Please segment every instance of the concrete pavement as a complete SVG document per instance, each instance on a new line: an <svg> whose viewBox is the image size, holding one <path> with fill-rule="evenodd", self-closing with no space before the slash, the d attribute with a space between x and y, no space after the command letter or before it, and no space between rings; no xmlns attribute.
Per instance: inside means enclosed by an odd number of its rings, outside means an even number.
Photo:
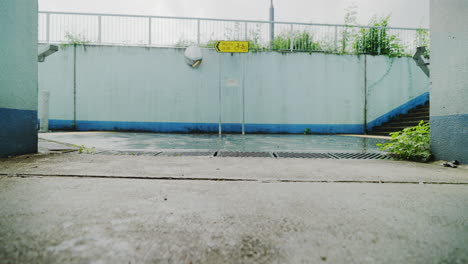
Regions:
<svg viewBox="0 0 468 264"><path fill-rule="evenodd" d="M0 177L1 212L0 217L0 258L6 263L468 263L468 188L464 185L437 185L322 183L278 183L199 181L166 181L141 179L63 178L37 177L28 178L12 177Z"/></svg>
<svg viewBox="0 0 468 264"><path fill-rule="evenodd" d="M0 258L2 263L264 263L468 263L468 170L463 165L460 169L444 168L439 163L429 164L383 160L333 160L266 158L177 157L121 155L80 154L73 152L62 154L46 154L30 155L0 160ZM61 150L61 145L49 144L50 149Z"/></svg>

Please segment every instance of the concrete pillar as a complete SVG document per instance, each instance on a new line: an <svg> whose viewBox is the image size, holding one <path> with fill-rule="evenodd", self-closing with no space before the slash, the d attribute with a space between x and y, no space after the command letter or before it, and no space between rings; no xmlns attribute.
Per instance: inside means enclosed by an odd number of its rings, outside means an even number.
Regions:
<svg viewBox="0 0 468 264"><path fill-rule="evenodd" d="M432 85L430 96L431 147L436 159L449 160L457 159L463 163L468 163L468 26L468 0L431 0L431 66L430 64Z"/></svg>
<svg viewBox="0 0 468 264"><path fill-rule="evenodd" d="M1 24L0 50L0 157L3 157L37 152L37 65L38 17L37 0L2 0L0 7L0 26Z"/></svg>

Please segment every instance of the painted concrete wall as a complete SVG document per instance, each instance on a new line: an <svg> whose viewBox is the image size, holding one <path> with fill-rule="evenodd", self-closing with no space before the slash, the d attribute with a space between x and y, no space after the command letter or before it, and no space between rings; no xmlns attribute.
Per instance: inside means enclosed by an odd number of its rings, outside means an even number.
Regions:
<svg viewBox="0 0 468 264"><path fill-rule="evenodd" d="M2 31L0 41L0 157L37 152L37 0L31 0L17 1L13 0L5 0L0 5L0 23Z"/></svg>
<svg viewBox="0 0 468 264"><path fill-rule="evenodd" d="M47 57L45 62L39 63L38 72L39 76L38 80L40 91L47 90L51 92L50 97L50 104L49 106L51 115L54 119L65 120L73 120L74 118L73 112L74 112L73 88L74 82L74 47L60 47L59 51L48 57ZM39 45L40 50L46 46L44 45ZM39 112L42 111L40 104L39 106ZM51 127L52 130L55 127Z"/></svg>
<svg viewBox="0 0 468 264"><path fill-rule="evenodd" d="M432 81L431 100L431 148L437 159L450 160L456 159L468 163L468 26L468 0L431 0L431 77Z"/></svg>
<svg viewBox="0 0 468 264"><path fill-rule="evenodd" d="M76 67L73 62L74 46L62 50L40 66L40 89L51 90L51 116L50 127L60 129L73 127L73 96L74 92L73 71L76 70L76 129L81 130L131 130L169 132L217 132L219 119L225 132L240 132L244 120L246 133L302 133L307 128L316 133L364 133L365 56L336 55L316 53L287 53L267 52L243 54L219 54L212 50L203 50L203 62L199 68L192 68L185 64L182 49L105 46L76 46ZM367 74L374 83L371 92L373 96L369 106L374 110L372 118L377 120L388 112L414 98L427 92L427 77L417 74L405 74L406 67L410 67L408 59L396 59L392 66L377 58L367 57L373 67ZM402 95L389 97L391 104L383 105L378 101L393 91ZM379 74L387 72L389 67L393 77L381 78ZM53 77L52 72L59 72L60 77ZM384 91L381 95L373 91ZM416 80L406 78L421 78Z"/></svg>
<svg viewBox="0 0 468 264"><path fill-rule="evenodd" d="M392 118L400 114L406 113L411 109L419 105L425 104L429 99L430 80L426 76L421 69L419 69L413 59L408 57L396 58L392 58L385 56L367 56L367 126L368 130L380 125L388 121Z"/></svg>

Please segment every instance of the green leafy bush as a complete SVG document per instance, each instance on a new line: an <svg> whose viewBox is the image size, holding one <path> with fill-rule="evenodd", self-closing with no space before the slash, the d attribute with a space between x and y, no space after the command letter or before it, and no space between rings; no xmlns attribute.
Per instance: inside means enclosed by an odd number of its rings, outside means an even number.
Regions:
<svg viewBox="0 0 468 264"><path fill-rule="evenodd" d="M305 31L300 33L296 33L291 37L286 35L280 35L274 38L272 45L272 50L290 50L292 45L293 50L300 51L320 51L322 50L319 43L313 41L313 35Z"/></svg>
<svg viewBox="0 0 468 264"><path fill-rule="evenodd" d="M361 29L357 35L353 46L356 53L360 54L383 55L387 55L391 57L402 56L406 56L405 49L396 35L392 35L388 33L388 22L390 17L389 16L378 19L374 17L369 25L376 28L365 28Z"/></svg>
<svg viewBox="0 0 468 264"><path fill-rule="evenodd" d="M429 58L430 54L430 36L429 31L425 29L420 28L416 30L416 38L414 41L414 43L416 47L420 47L421 46L426 47L426 51L423 55L427 58Z"/></svg>
<svg viewBox="0 0 468 264"><path fill-rule="evenodd" d="M424 121L421 121L418 126L403 129L403 131L396 132L390 133L391 136L390 143L378 144L376 145L380 147L380 150L389 152L391 156L397 159L403 160L407 160L425 162L429 161L431 159L430 144L430 132L429 123L425 123Z"/></svg>
<svg viewBox="0 0 468 264"><path fill-rule="evenodd" d="M80 34L75 35L69 32L68 31L65 35L66 40L67 38L67 43L62 44L63 47L70 45L86 45L90 43L91 42L84 37L85 36L79 35Z"/></svg>

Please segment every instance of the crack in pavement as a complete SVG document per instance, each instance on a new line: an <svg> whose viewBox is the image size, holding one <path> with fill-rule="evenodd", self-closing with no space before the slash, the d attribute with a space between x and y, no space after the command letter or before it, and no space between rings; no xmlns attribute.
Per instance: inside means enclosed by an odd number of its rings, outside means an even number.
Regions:
<svg viewBox="0 0 468 264"><path fill-rule="evenodd" d="M90 175L68 174L27 174L23 173L13 174L5 174L0 173L0 177L34 178L41 178L45 177L56 178L89 178L112 179L128 179L151 180L163 180L186 181L215 181L238 182L248 182L271 183L354 183L377 184L416 184L421 185L425 184L436 185L468 185L468 182L448 182L426 181L395 181L373 180L292 180L286 179L268 180L237 178L218 178L212 177L208 178L198 177L175 177L153 176L128 176L106 175Z"/></svg>

